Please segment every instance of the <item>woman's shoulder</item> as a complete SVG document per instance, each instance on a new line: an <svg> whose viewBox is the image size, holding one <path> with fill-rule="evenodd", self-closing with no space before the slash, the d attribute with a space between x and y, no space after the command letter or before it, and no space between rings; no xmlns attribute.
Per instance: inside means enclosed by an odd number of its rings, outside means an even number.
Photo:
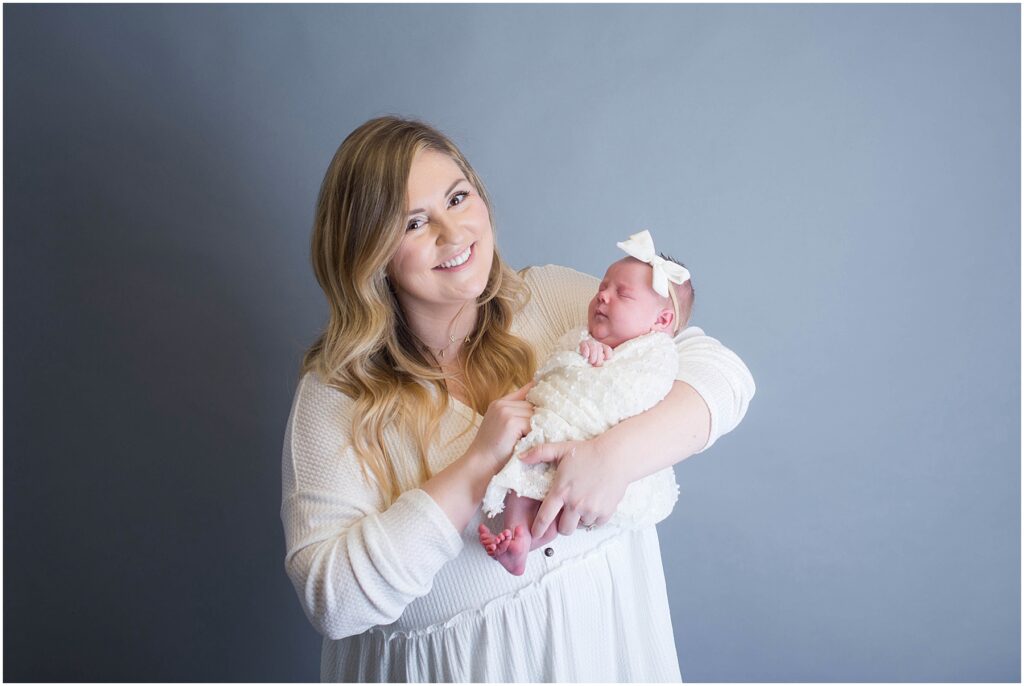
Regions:
<svg viewBox="0 0 1024 686"><path fill-rule="evenodd" d="M568 267L549 264L527 267L519 272L530 289L530 301L516 319L514 326L515 333L521 337L534 342L540 354L545 354L557 338L569 328L586 322L586 312L588 303L596 289L598 280L591 276Z"/></svg>
<svg viewBox="0 0 1024 686"><path fill-rule="evenodd" d="M674 341L678 344L684 341L696 341L703 338L708 338L701 327L690 325L675 334Z"/></svg>
<svg viewBox="0 0 1024 686"><path fill-rule="evenodd" d="M313 407L330 407L338 409L350 408L353 403L353 399L338 388L326 382L319 372L315 370L309 370L301 375L296 390L296 405L300 399L302 404Z"/></svg>
<svg viewBox="0 0 1024 686"><path fill-rule="evenodd" d="M583 285L588 289L596 287L598 280L592 276L569 267L551 264L528 266L519 271L520 276L530 285L547 288L570 287Z"/></svg>
<svg viewBox="0 0 1024 686"><path fill-rule="evenodd" d="M549 264L538 266L530 266L519 272L531 290L531 302L535 300L538 306L558 321L565 323L560 327L560 332L579 321L580 313L585 317L586 307L596 290L599 280L590 275L565 266Z"/></svg>
<svg viewBox="0 0 1024 686"><path fill-rule="evenodd" d="M307 436L313 441L329 438L333 441L347 442L347 436L351 423L354 400L339 389L327 383L316 371L310 370L301 375L295 391L288 422L289 434Z"/></svg>

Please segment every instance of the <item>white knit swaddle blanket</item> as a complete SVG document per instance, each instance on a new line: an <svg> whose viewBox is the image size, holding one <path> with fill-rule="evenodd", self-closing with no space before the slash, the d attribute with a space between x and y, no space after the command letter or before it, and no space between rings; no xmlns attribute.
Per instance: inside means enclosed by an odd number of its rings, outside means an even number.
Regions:
<svg viewBox="0 0 1024 686"><path fill-rule="evenodd" d="M483 509L491 518L503 510L505 494L511 489L521 496L542 500L547 494L556 468L549 463L525 464L517 456L533 447L543 443L590 439L625 419L653 407L667 395L674 381L678 367L678 355L672 338L664 333L651 333L626 341L615 349L611 358L595 368L578 352L579 343L588 335L584 328L572 330L559 339L555 349L535 375L537 383L525 397L535 405L530 432L518 441L508 462L492 479L484 496ZM673 469L669 467L630 484L609 524L634 528L653 524L663 519L671 512L678 497L678 489Z"/></svg>

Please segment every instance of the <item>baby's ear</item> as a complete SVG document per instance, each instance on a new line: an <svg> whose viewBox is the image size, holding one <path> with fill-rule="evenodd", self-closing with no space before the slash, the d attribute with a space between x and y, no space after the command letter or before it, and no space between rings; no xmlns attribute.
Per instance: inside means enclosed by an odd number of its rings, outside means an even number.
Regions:
<svg viewBox="0 0 1024 686"><path fill-rule="evenodd" d="M667 308L660 311L655 321L653 330L658 331L672 331L675 315L672 309Z"/></svg>

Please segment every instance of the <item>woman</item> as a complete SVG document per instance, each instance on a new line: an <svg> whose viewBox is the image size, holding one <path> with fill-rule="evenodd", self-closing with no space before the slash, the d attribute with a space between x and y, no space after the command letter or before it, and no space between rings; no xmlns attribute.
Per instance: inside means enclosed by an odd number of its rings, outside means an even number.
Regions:
<svg viewBox="0 0 1024 686"><path fill-rule="evenodd" d="M284 441L282 514L287 548L285 567L310 621L324 637L320 677L325 681L672 681L680 680L656 531L599 527L572 535L578 526L600 525L610 517L629 483L703 449L738 423L755 388L747 370L735 355L693 326L677 337L681 372L668 397L652 410L623 422L592 441L541 446L528 459L557 462L557 477L534 525L541 532L554 520L563 535L530 559L523 576L508 575L476 542L480 503L487 484L528 429L533 407L524 398L538 357L547 354L559 333L581 321L598 280L561 267L535 267L516 275L495 250L490 204L481 181L456 146L432 127L387 116L360 125L340 146L325 176L318 201L312 247L314 270L331 308L326 330L306 354Z"/></svg>

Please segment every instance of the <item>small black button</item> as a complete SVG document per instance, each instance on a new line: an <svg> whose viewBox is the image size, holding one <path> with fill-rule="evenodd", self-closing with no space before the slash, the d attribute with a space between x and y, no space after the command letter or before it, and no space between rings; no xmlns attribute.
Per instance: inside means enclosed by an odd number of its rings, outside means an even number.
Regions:
<svg viewBox="0 0 1024 686"><path fill-rule="evenodd" d="M546 547L543 552L545 556L550 557L554 555L554 549L550 547Z"/></svg>

